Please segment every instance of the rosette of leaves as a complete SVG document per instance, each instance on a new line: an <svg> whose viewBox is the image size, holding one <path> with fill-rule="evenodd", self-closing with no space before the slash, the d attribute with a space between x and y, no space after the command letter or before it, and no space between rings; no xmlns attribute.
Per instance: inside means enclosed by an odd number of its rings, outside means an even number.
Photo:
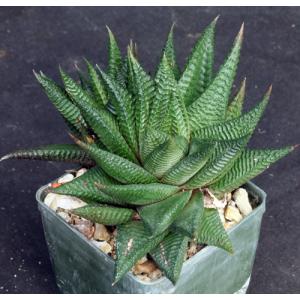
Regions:
<svg viewBox="0 0 300 300"><path fill-rule="evenodd" d="M234 251L230 240L222 225L217 210L203 207L203 194L206 189L219 196L237 188L267 168L273 163L293 150L294 146L278 149L250 150L246 146L267 105L271 90L267 91L261 102L248 112L243 113L242 109L245 93L245 80L235 96L231 98L231 92L239 59L243 36L243 25L235 39L229 54L216 74L213 73L215 19L205 30L196 43L182 72L176 63L172 28L169 34L154 79L146 72L138 61L134 44L130 43L126 55L122 56L113 34L109 29L109 67L104 71L86 60L87 72L78 71L80 83L71 78L66 72L60 69L63 86L59 85L41 72L34 74L49 98L65 120L75 143L66 145L52 145L26 150L20 150L4 156L2 160L10 158L24 158L76 162L89 168L88 172L72 181L52 190L53 193L76 196L87 202L86 206L76 209L73 213L98 223L117 226L115 282L121 279L142 256L150 255L171 281L175 284L179 277L189 240L194 240L200 243L219 247L229 252Z"/></svg>

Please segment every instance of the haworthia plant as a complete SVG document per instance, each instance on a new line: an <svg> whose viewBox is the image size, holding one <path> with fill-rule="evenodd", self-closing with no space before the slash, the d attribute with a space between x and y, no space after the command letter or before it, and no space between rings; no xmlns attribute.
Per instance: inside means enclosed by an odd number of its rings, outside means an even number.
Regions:
<svg viewBox="0 0 300 300"><path fill-rule="evenodd" d="M213 75L214 37L217 17L204 31L195 45L182 72L176 61L172 27L161 55L161 59L154 77L144 70L137 57L136 45L131 41L124 58L113 34L109 28L109 59L107 69L103 70L86 59L87 75L78 69L80 84L60 67L64 88L42 73L34 74L49 98L66 122L74 143L66 145L53 145L18 151L5 155L1 160L17 158L75 162L88 168L87 172L73 181L48 190L54 193L79 197L86 202L86 206L75 209L72 213L98 223L117 226L115 282L119 281L135 264L142 257L149 254L169 279L175 284L179 277L189 241L215 246L230 252L234 251L232 244L222 224L217 210L205 207L203 193L209 191L218 196L232 191L263 171L271 164L292 151L296 147L286 147L281 149L249 150L246 146L267 105L271 92L270 88L259 104L247 113L242 112L245 95L245 80L241 85L237 93L231 96L243 39L243 25L235 40L232 49L217 73Z"/></svg>

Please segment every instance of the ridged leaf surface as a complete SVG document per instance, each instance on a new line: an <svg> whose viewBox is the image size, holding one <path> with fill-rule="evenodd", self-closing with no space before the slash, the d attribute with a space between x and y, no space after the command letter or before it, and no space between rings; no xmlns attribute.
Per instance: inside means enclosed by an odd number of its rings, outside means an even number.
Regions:
<svg viewBox="0 0 300 300"><path fill-rule="evenodd" d="M274 150L269 149L261 150L244 150L238 159L234 163L227 173L216 182L211 185L210 189L217 192L229 192L245 183L252 178L256 176L262 172L266 169L273 163L286 155L294 149L294 147L288 147Z"/></svg>
<svg viewBox="0 0 300 300"><path fill-rule="evenodd" d="M96 202L114 204L122 203L121 202L104 193L97 188L94 184L102 184L108 185L117 183L113 179L109 178L99 167L95 167L90 169L85 173L79 177L74 179L70 182L64 184L56 188L51 189L51 192L58 194L74 196L84 200L86 202Z"/></svg>
<svg viewBox="0 0 300 300"><path fill-rule="evenodd" d="M174 194L179 191L179 187L157 183L153 183L151 184L138 184L116 185L110 185L94 184L98 189L109 195L115 199L118 199L124 203L129 204L138 205L145 205L150 204L161 201Z"/></svg>
<svg viewBox="0 0 300 300"><path fill-rule="evenodd" d="M165 174L162 178L162 182L169 183L167 184L181 185L183 184L196 174L206 163L215 147L215 143L203 141L202 148L198 151L192 154L187 156L181 160L168 171Z"/></svg>
<svg viewBox="0 0 300 300"><path fill-rule="evenodd" d="M101 72L103 78L109 88L114 100L113 103L116 108L117 116L118 121L121 132L128 144L136 154L138 150L135 125L133 101L131 95L115 81L113 80L107 75L103 72Z"/></svg>
<svg viewBox="0 0 300 300"><path fill-rule="evenodd" d="M161 177L185 155L188 149L188 143L186 139L182 137L179 136L172 138L167 141L153 150L146 159L144 164L144 168L157 177Z"/></svg>
<svg viewBox="0 0 300 300"><path fill-rule="evenodd" d="M171 196L162 201L149 205L142 207L138 209L140 215L146 227L148 228L152 235L156 235L161 233L167 229L173 222L183 209L189 200L191 195L191 191L187 191L185 192L181 192Z"/></svg>
<svg viewBox="0 0 300 300"><path fill-rule="evenodd" d="M133 267L137 260L141 259L144 256L150 251L165 237L166 233L162 233L162 234L155 237L150 236L148 231L144 227L143 223L138 221L134 221L126 224L117 226L117 236L116 251L117 257L115 271L115 282L119 281L123 275L124 275Z"/></svg>
<svg viewBox="0 0 300 300"><path fill-rule="evenodd" d="M108 73L112 78L116 78L118 73L121 68L122 64L122 58L120 50L117 44L117 42L111 30L107 27L108 32L109 36L109 58Z"/></svg>
<svg viewBox="0 0 300 300"><path fill-rule="evenodd" d="M232 119L216 125L205 127L193 132L193 136L200 138L206 139L225 140L229 140L241 138L241 137L252 133L261 117L265 109L269 99L271 90L269 90L262 100L257 106L247 113L238 118Z"/></svg>
<svg viewBox="0 0 300 300"><path fill-rule="evenodd" d="M201 191L195 191L192 196L190 200L175 220L171 226L171 230L177 232L181 233L193 239L197 237L198 231L203 213L204 212L203 195Z"/></svg>
<svg viewBox="0 0 300 300"><path fill-rule="evenodd" d="M150 253L151 256L160 268L163 271L167 278L171 280L174 285L179 278L184 260L186 253L188 245L188 238L183 235L175 233L169 233Z"/></svg>
<svg viewBox="0 0 300 300"><path fill-rule="evenodd" d="M191 128L192 131L224 121L232 85L235 77L240 51L242 39L242 28L236 39L230 54L218 73L212 82L202 95L188 107L188 111Z"/></svg>
<svg viewBox="0 0 300 300"><path fill-rule="evenodd" d="M248 141L249 137L244 137L237 140L226 141L222 141L218 142L213 155L209 158L204 167L185 184L185 188L199 188L204 186L213 181L217 178L221 176L231 167L234 162L238 157Z"/></svg>
<svg viewBox="0 0 300 300"><path fill-rule="evenodd" d="M21 150L16 151L8 154L2 157L1 160L12 159L26 159L37 160L58 161L78 163L87 166L92 166L96 163L93 160L86 152L76 145L68 144L51 144L53 145L41 146L36 148Z"/></svg>
<svg viewBox="0 0 300 300"><path fill-rule="evenodd" d="M115 207L104 205L91 205L91 204L72 210L72 213L86 219L99 224L110 225L117 225L125 223L131 220L134 213L134 210L126 208Z"/></svg>
<svg viewBox="0 0 300 300"><path fill-rule="evenodd" d="M215 19L207 28L204 32L200 37L195 46L188 60L187 64L179 81L179 88L182 94L184 101L187 106L191 105L205 90L209 85L211 81L212 77L212 73L214 54L214 35L215 27L217 19Z"/></svg>
<svg viewBox="0 0 300 300"><path fill-rule="evenodd" d="M88 152L89 154L104 171L110 176L116 179L122 183L147 183L156 182L157 180L155 177L140 166L126 159L114 154L104 150L99 149L99 148L92 144L90 145L84 143L77 140L77 144Z"/></svg>
<svg viewBox="0 0 300 300"><path fill-rule="evenodd" d="M225 250L233 254L233 247L228 235L225 230L219 216L218 210L211 208L204 208L204 212L202 217L198 231L198 235L197 242L213 246L216 246Z"/></svg>
<svg viewBox="0 0 300 300"><path fill-rule="evenodd" d="M240 117L242 113L242 111L245 95L246 79L244 79L238 92L234 98L230 103L228 106L226 116L226 120L228 120Z"/></svg>

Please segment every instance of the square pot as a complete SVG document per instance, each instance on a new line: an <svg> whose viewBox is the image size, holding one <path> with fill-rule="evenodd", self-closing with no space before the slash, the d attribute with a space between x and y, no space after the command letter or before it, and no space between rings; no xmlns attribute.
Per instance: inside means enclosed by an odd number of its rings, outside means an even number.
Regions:
<svg viewBox="0 0 300 300"><path fill-rule="evenodd" d="M249 181L245 186L249 194L258 198L259 204L254 210L239 223L228 231L231 240L234 248L234 254L229 254L223 250L212 246L207 246L191 258L184 262L179 280L175 286L164 276L152 282L143 282L129 272L116 284L112 286L115 261L113 259L101 251L90 241L65 221L51 209L43 203L42 195L46 187L41 187L37 192L36 197L41 215L46 239L53 268L55 273L57 285L62 293L192 293L246 293L249 282L259 237L261 222L265 207L266 193Z"/></svg>

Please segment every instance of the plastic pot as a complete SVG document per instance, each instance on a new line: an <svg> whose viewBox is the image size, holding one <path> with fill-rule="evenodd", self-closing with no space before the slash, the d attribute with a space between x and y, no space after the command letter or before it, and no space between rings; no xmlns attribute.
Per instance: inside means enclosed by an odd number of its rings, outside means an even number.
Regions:
<svg viewBox="0 0 300 300"><path fill-rule="evenodd" d="M44 231L57 284L62 293L245 293L249 283L259 237L261 222L265 207L266 193L249 181L245 186L249 193L258 199L259 205L245 218L228 232L234 247L234 254L231 255L221 249L211 246L206 247L184 263L179 280L175 287L165 276L153 282L143 282L129 272L116 284L112 287L114 267L115 263L113 259L101 251L90 241L64 221L60 216L43 203L42 195L45 187L40 188L37 192L36 196L43 223Z"/></svg>

